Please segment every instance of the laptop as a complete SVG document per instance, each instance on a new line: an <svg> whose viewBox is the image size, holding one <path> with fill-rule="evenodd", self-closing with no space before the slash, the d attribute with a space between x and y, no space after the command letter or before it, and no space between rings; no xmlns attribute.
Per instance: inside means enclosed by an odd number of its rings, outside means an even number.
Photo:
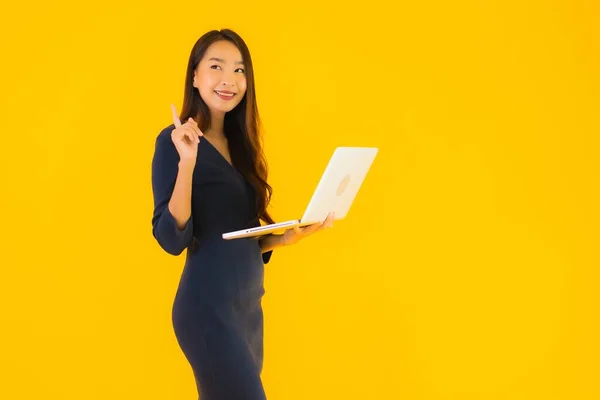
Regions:
<svg viewBox="0 0 600 400"><path fill-rule="evenodd" d="M378 148L368 147L337 147L334 151L323 174L301 219L297 219L224 233L222 237L227 240L242 238L262 236L272 233L283 232L288 229L298 226L300 227L323 222L331 211L335 213L335 221L345 218L378 152Z"/></svg>

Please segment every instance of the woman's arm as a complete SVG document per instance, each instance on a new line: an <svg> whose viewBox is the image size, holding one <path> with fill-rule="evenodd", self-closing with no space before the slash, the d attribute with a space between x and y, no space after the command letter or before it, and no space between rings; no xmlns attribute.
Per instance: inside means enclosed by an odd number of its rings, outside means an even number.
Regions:
<svg viewBox="0 0 600 400"><path fill-rule="evenodd" d="M170 200L168 204L169 210L175 219L179 230L183 230L191 216L191 195L193 171L195 164L192 162L179 161L178 166L178 172L173 192Z"/></svg>
<svg viewBox="0 0 600 400"><path fill-rule="evenodd" d="M327 228L331 228L335 217L335 213L329 213L326 219L321 223L317 223L303 227L295 227L286 230L284 234L278 235L270 234L259 239L259 243L263 254L276 248L295 244L302 239L308 236Z"/></svg>
<svg viewBox="0 0 600 400"><path fill-rule="evenodd" d="M271 251L276 248L284 246L284 244L282 240L283 236L281 235L277 235L269 234L259 239L259 242L262 253L265 253Z"/></svg>
<svg viewBox="0 0 600 400"><path fill-rule="evenodd" d="M181 162L176 149L171 139L170 132L167 127L157 138L152 163L152 185L154 197L154 209L152 219L152 232L159 245L169 254L178 255L193 242L193 222L191 216L191 184L193 172L192 166Z"/></svg>

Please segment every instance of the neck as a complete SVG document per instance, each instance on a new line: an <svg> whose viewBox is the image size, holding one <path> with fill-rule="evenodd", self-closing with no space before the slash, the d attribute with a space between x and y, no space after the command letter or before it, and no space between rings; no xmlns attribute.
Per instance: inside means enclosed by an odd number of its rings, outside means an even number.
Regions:
<svg viewBox="0 0 600 400"><path fill-rule="evenodd" d="M225 113L218 112L220 113L211 112L211 126L209 130L203 134L209 138L220 139L225 139L224 128L224 123Z"/></svg>

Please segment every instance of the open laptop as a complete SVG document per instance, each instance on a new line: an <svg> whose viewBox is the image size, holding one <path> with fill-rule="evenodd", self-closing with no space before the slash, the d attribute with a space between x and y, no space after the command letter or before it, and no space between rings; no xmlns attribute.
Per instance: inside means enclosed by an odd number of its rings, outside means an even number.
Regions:
<svg viewBox="0 0 600 400"><path fill-rule="evenodd" d="M241 238L261 236L282 231L298 226L303 226L323 222L331 211L335 213L335 220L343 219L347 214L357 194L360 187L378 152L378 148L366 147L337 147L332 156L301 219L298 219L225 233L221 236L226 240Z"/></svg>

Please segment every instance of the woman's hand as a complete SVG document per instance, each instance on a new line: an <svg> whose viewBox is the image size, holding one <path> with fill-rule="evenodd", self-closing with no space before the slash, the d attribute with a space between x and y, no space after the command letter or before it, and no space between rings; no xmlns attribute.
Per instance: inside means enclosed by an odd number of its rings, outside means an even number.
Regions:
<svg viewBox="0 0 600 400"><path fill-rule="evenodd" d="M180 161L194 165L195 165L200 137L204 135L200 130L195 120L190 117L187 122L181 125L175 106L171 105L175 128L171 133L171 138L176 148L180 158Z"/></svg>
<svg viewBox="0 0 600 400"><path fill-rule="evenodd" d="M300 240L308 236L321 231L324 229L332 227L335 215L334 213L329 213L327 218L321 223L317 223L303 227L295 227L291 229L287 229L281 237L281 244L285 246L295 244Z"/></svg>

